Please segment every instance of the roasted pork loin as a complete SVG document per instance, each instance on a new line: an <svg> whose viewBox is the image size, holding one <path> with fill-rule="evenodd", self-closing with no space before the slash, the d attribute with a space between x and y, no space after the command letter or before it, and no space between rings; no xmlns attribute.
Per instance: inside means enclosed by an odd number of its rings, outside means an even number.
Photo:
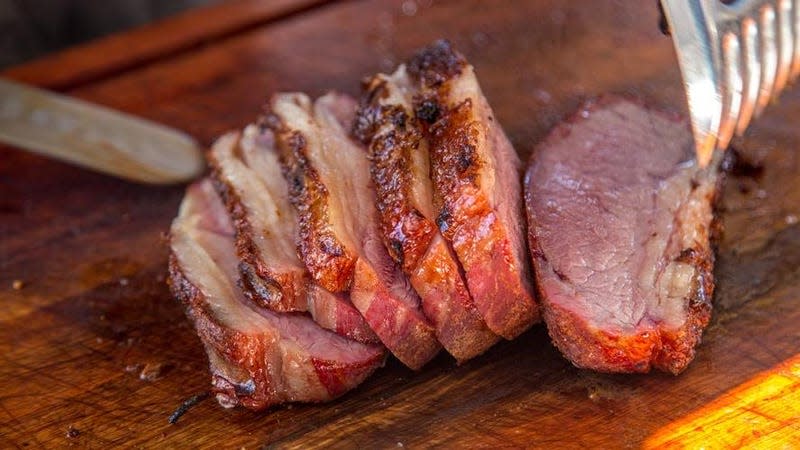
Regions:
<svg viewBox="0 0 800 450"><path fill-rule="evenodd" d="M452 246L463 268L469 290L477 307L489 328L495 333L508 339L514 339L540 318L533 294L532 278L526 246L521 188L521 165L518 156L495 118L479 86L472 66L445 41L439 41L415 54L408 64L408 73L419 88L415 101L416 115L426 127L430 142L431 175L439 229Z"/></svg>
<svg viewBox="0 0 800 450"><path fill-rule="evenodd" d="M608 98L585 106L574 118L557 127L534 152L525 179L530 244L545 318L554 343L576 366L607 372L646 372L652 367L674 373L680 373L692 359L710 315L713 286L712 268L714 259L709 237L718 178L716 169L700 170L693 158L692 136L687 122L619 98Z"/></svg>
<svg viewBox="0 0 800 450"><path fill-rule="evenodd" d="M297 255L295 249L297 219L288 197L288 187L282 176L272 133L250 124L242 133L234 132L224 135L216 141L208 155L215 186L222 197L236 229L236 243L241 283L246 296L258 304L276 311L308 311L320 325L347 337L363 342L377 342L377 338L344 293L331 293L315 284Z"/></svg>
<svg viewBox="0 0 800 450"><path fill-rule="evenodd" d="M314 278L325 288L337 292L349 289L351 300L380 339L395 356L410 368L419 369L442 348L436 339L433 327L421 310L419 298L400 269L391 258L382 244L375 205L375 193L371 184L367 152L348 137L357 105L350 97L331 93L313 102L303 94L281 94L273 97L265 123L274 131L280 152L284 175L289 185L290 199L297 212L300 224L297 245L299 254Z"/></svg>
<svg viewBox="0 0 800 450"><path fill-rule="evenodd" d="M240 405L253 409L260 409L286 402L317 402L330 400L355 387L384 362L384 353L381 346L358 343L323 329L306 315L272 312L251 303L237 286L238 262L234 246L234 228L221 201L208 180L191 185L171 229L170 284L173 295L183 302L209 357L213 389L217 399L225 408Z"/></svg>
<svg viewBox="0 0 800 450"><path fill-rule="evenodd" d="M469 294L456 257L438 230L435 221L432 184L430 178L428 141L423 135L420 124L413 110L413 96L417 91L402 65L391 77L380 73L364 84L365 92L354 126L354 134L368 147L371 175L376 191L382 236L387 250L404 271L421 298L423 310L435 327L437 337L445 349L459 361L464 361L484 352L499 339L486 325Z"/></svg>

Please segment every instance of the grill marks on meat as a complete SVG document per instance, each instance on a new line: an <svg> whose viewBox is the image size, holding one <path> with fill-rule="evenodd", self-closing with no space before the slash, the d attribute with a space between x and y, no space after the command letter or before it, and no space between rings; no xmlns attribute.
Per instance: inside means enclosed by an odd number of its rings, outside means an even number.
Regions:
<svg viewBox="0 0 800 450"><path fill-rule="evenodd" d="M680 373L694 357L694 347L700 342L702 331L709 321L713 288L713 255L709 237L713 216L712 204L717 190L716 169L700 170L693 160L691 132L685 122L615 97L586 106L574 119L557 127L534 153L525 180L530 243L546 322L555 344L579 367L611 372L646 372L652 367L674 373Z"/></svg>
<svg viewBox="0 0 800 450"><path fill-rule="evenodd" d="M464 270L468 287L476 306L489 328L495 333L509 339L515 338L540 318L533 296L532 278L526 251L520 177L520 160L497 122L480 89L472 67L444 41L439 41L415 55L408 64L409 73L421 90L414 101L417 115L427 127L430 144L431 169L438 226L442 234L452 246Z"/></svg>
<svg viewBox="0 0 800 450"><path fill-rule="evenodd" d="M218 400L225 408L240 405L253 409L260 409L286 402L317 402L330 400L355 387L384 362L384 354L381 346L358 343L322 329L308 317L296 314L275 313L253 305L236 285L238 259L235 254L233 225L228 218L224 207L208 179L190 186L171 229L170 284L173 295L183 302L209 357L213 389Z"/></svg>
<svg viewBox="0 0 800 450"><path fill-rule="evenodd" d="M325 287L335 290L350 289L350 299L380 339L395 356L412 369L419 369L440 350L432 325L420 311L420 300L399 268L388 254L381 241L373 188L371 183L366 151L355 144L348 136L357 104L348 97L331 93L313 103L303 94L282 94L274 97L270 104L271 114L265 121L275 132L281 153L285 176L290 186L291 198L300 218L300 235L297 240L301 256L312 275Z"/></svg>
<svg viewBox="0 0 800 450"><path fill-rule="evenodd" d="M404 271L421 299L424 313L433 322L437 337L447 351L461 362L482 353L500 338L489 330L475 306L465 284L456 258L436 227L433 203L433 190L430 179L428 142L423 136L421 128L412 106L412 97L416 90L402 65L392 76L378 74L365 84L365 94L354 124L354 133L369 149L370 171L377 194L377 205L382 236L387 250Z"/></svg>
<svg viewBox="0 0 800 450"><path fill-rule="evenodd" d="M256 126L250 125L241 133L228 133L217 140L208 155L215 186L223 198L236 230L236 243L241 283L248 298L266 308L276 311L309 312L321 326L361 342L374 343L378 339L345 294L334 294L316 285L297 256L294 244L295 240L297 219L288 197L288 188L282 176L272 133L267 130L260 131Z"/></svg>

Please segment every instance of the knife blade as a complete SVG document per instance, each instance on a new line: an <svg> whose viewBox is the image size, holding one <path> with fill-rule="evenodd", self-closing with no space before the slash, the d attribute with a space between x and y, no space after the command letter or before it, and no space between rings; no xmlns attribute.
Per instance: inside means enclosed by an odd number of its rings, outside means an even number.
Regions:
<svg viewBox="0 0 800 450"><path fill-rule="evenodd" d="M0 78L0 142L133 181L155 184L169 184L191 180L204 170L204 161L198 143L187 134L163 125L98 105Z"/></svg>

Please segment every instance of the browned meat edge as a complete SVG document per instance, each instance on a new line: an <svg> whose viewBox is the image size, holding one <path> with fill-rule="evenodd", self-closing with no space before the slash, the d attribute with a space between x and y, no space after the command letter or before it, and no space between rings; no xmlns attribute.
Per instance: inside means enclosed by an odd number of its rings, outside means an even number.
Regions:
<svg viewBox="0 0 800 450"><path fill-rule="evenodd" d="M521 195L521 179L519 158L497 122L478 85L472 67L445 41L439 41L415 54L408 64L410 74L420 87L420 94L415 102L416 113L426 127L425 131L431 143L431 171L435 194L434 200L438 211L437 223L442 234L452 245L464 270L469 290L488 327L494 332L508 339L514 339L539 319L538 307L533 296L532 278L524 235L524 214Z"/></svg>
<svg viewBox="0 0 800 450"><path fill-rule="evenodd" d="M316 281L323 287L332 292L345 292L351 287L354 267L357 256L349 252L331 228L327 200L329 193L312 164L308 160L306 139L300 131L288 129L277 115L267 114L262 121L275 132L281 153L282 168L289 185L290 200L298 212L299 222L299 231L297 243L299 255Z"/></svg>
<svg viewBox="0 0 800 450"><path fill-rule="evenodd" d="M424 138L410 101L401 100L401 86L410 83L402 66L393 76L379 75L364 84L365 92L354 125L354 135L368 147L372 180L377 192L377 205L384 244L394 259L401 266L420 297L425 315L433 322L437 337L447 351L461 362L481 354L500 338L488 329L467 290L461 269L455 256L440 234L433 220L433 201L429 178L427 143Z"/></svg>

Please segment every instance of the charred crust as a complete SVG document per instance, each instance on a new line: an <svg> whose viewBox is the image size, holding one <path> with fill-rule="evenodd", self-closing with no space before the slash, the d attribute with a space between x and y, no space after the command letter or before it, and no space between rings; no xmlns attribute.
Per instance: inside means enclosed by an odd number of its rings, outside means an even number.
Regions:
<svg viewBox="0 0 800 450"><path fill-rule="evenodd" d="M383 95L378 96L368 91L357 116L357 121L361 124L353 131L368 148L368 159L370 163L370 175L377 192L376 205L378 210L382 240L390 255L405 270L413 270L424 254L436 230L434 224L414 207L409 200L413 183L413 154L417 151L423 138L419 121L401 104L379 104ZM386 91L385 83L380 83L379 88L382 93Z"/></svg>
<svg viewBox="0 0 800 450"><path fill-rule="evenodd" d="M270 309L280 309L279 306L283 297L280 285L273 280L265 279L259 275L255 267L249 260L242 260L239 265L239 271L240 277L238 283L244 294L248 299L261 306Z"/></svg>
<svg viewBox="0 0 800 450"><path fill-rule="evenodd" d="M434 182L438 183L442 182L453 187L463 184L476 184L482 164L476 145L479 139L479 125L473 118L473 107L472 100L468 98L452 109L443 114L435 124L430 128L431 142L431 154Z"/></svg>
<svg viewBox="0 0 800 450"><path fill-rule="evenodd" d="M441 232L444 234L449 230L450 223L453 218L452 214L447 206L448 205L443 205L441 210L436 219L436 223Z"/></svg>
<svg viewBox="0 0 800 450"><path fill-rule="evenodd" d="M397 263L402 266L404 258L404 239L400 239L396 238L390 236L387 240L389 244L388 249L390 254Z"/></svg>
<svg viewBox="0 0 800 450"><path fill-rule="evenodd" d="M408 115L402 107L395 105L390 106L374 105L363 105L358 111L354 120L352 134L355 138L364 144L369 146L371 142L375 139L380 128L385 124L391 124L398 130L404 131L408 126L409 119Z"/></svg>
<svg viewBox="0 0 800 450"><path fill-rule="evenodd" d="M299 220L296 244L298 254L308 269L315 281L331 292L341 292L349 288L355 264L355 259L338 239L331 228L329 220L328 201L329 194L316 169L308 159L307 148L308 142L300 131L284 128L283 132L275 134L280 154L279 158L283 175L287 181L290 201L297 211Z"/></svg>
<svg viewBox="0 0 800 450"><path fill-rule="evenodd" d="M683 249L676 259L676 261L685 263L695 265L698 257L698 251L693 248L687 248Z"/></svg>
<svg viewBox="0 0 800 450"><path fill-rule="evenodd" d="M251 351L249 345L243 345L248 341L246 337L222 324L209 309L204 295L193 283L186 278L175 254L170 252L168 265L169 269L168 284L174 297L180 301L184 306L187 316L194 326L197 333L204 345L211 347L218 354L229 363L247 371L251 379L254 375L250 367L242 367L234 362L244 360L244 353ZM254 409L259 409L268 405L270 401L266 382L261 382L261 390L257 389L257 385L254 381L252 390L237 392L233 389L220 389L219 382L232 387L234 383L218 374L212 364L212 383L214 390L228 396L230 400Z"/></svg>
<svg viewBox="0 0 800 450"><path fill-rule="evenodd" d="M345 253L343 248L339 241L333 237L328 235L326 235L321 237L319 244L319 248L321 252L327 255L334 257L342 257Z"/></svg>
<svg viewBox="0 0 800 450"><path fill-rule="evenodd" d="M244 382L238 383L232 383L233 385L234 391L237 397L245 396L249 396L253 395L256 391L256 387L255 383L253 379L249 379Z"/></svg>
<svg viewBox="0 0 800 450"><path fill-rule="evenodd" d="M386 97L386 81L379 76L375 76L365 79L362 83L363 94L360 105L355 115L351 132L352 136L362 143L366 145L372 140L380 125L382 114L382 108L379 103L380 98Z"/></svg>
<svg viewBox="0 0 800 450"><path fill-rule="evenodd" d="M366 145L371 141L378 129L380 120L380 108L372 105L363 105L358 111L353 122L353 127L351 131L352 136L362 143Z"/></svg>
<svg viewBox="0 0 800 450"><path fill-rule="evenodd" d="M429 125L435 123L440 117L442 108L435 99L429 98L420 98L415 101L415 114L419 120Z"/></svg>
<svg viewBox="0 0 800 450"><path fill-rule="evenodd" d="M291 152L296 155L302 155L304 165L308 165L305 155L307 144L305 137L298 131L294 131L288 134L287 144Z"/></svg>
<svg viewBox="0 0 800 450"><path fill-rule="evenodd" d="M299 294L290 285L292 280L281 280L277 274L266 269L259 262L257 246L253 239L254 231L252 226L247 219L247 213L244 205L236 191L224 178L221 174L219 163L210 153L208 158L211 169L211 176L212 184L222 200L232 220L236 231L235 242L236 254L240 260L239 269L240 278L237 283L247 298L256 304L269 309L283 311L292 311L297 309L292 305L294 296ZM287 291L283 292L285 283Z"/></svg>
<svg viewBox="0 0 800 450"><path fill-rule="evenodd" d="M711 303L714 289L713 272L714 256L709 248L704 249L688 248L683 250L675 260L693 266L697 271L696 277L694 281L693 294L689 299L689 306L692 320L699 320L703 325L698 328L698 332L704 327L707 322L710 315Z"/></svg>
<svg viewBox="0 0 800 450"><path fill-rule="evenodd" d="M445 40L439 40L416 53L408 62L408 73L415 81L424 83L427 87L437 87L448 80L460 75L467 64L465 59L453 49L449 41Z"/></svg>
<svg viewBox="0 0 800 450"><path fill-rule="evenodd" d="M406 128L406 124L408 120L408 116L402 108L396 106L390 108L388 114L390 122L397 128L402 130Z"/></svg>
<svg viewBox="0 0 800 450"><path fill-rule="evenodd" d="M456 167L459 173L466 173L472 166L475 162L475 155L476 151L473 145L469 143L464 143L458 150L455 157L456 159Z"/></svg>

